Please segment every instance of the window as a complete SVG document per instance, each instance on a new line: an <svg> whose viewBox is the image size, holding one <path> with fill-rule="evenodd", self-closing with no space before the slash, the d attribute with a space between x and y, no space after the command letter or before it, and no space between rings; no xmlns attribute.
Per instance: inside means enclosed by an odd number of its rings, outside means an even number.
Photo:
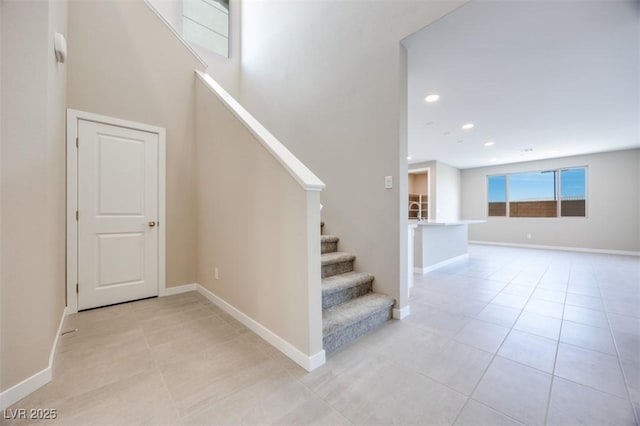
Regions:
<svg viewBox="0 0 640 426"><path fill-rule="evenodd" d="M524 173L512 174L508 176L509 186L509 217L557 217L556 186L556 171L544 171L542 172Z"/></svg>
<svg viewBox="0 0 640 426"><path fill-rule="evenodd" d="M586 168L580 168L564 169L560 171L561 181L561 216L566 217L582 217L586 216Z"/></svg>
<svg viewBox="0 0 640 426"><path fill-rule="evenodd" d="M229 4L228 0L183 0L183 37L189 42L208 49L225 57L229 57Z"/></svg>
<svg viewBox="0 0 640 426"><path fill-rule="evenodd" d="M488 208L489 216L506 216L506 203L507 199L506 176L488 176Z"/></svg>
<svg viewBox="0 0 640 426"><path fill-rule="evenodd" d="M517 217L586 217L586 167L578 167L555 170L488 176L487 183L488 216Z"/></svg>

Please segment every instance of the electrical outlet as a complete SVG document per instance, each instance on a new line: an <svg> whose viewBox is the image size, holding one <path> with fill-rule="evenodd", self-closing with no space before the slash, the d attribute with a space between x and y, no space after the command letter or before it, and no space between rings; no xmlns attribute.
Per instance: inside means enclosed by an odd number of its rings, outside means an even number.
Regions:
<svg viewBox="0 0 640 426"><path fill-rule="evenodd" d="M218 267L215 267L214 270L214 279L218 280L219 278L219 271Z"/></svg>

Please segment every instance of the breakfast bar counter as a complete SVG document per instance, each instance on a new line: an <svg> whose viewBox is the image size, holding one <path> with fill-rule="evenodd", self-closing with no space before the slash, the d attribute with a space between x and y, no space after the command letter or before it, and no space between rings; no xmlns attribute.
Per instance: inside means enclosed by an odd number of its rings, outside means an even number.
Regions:
<svg viewBox="0 0 640 426"><path fill-rule="evenodd" d="M408 226L415 226L414 239L414 271L418 273L426 273L467 257L468 257L468 224L484 223L484 220L458 220L456 221L437 222L425 221L410 221Z"/></svg>

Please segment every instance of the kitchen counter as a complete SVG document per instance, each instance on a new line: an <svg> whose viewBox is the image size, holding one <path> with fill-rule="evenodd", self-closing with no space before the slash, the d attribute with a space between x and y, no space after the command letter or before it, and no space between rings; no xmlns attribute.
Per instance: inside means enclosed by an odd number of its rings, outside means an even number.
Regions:
<svg viewBox="0 0 640 426"><path fill-rule="evenodd" d="M484 223L486 220L462 220L438 222L410 220L409 223L410 228L414 228L414 253L413 260L414 272L420 273L424 274L452 263L464 259L468 257L468 224L475 224Z"/></svg>
<svg viewBox="0 0 640 426"><path fill-rule="evenodd" d="M485 220L463 220L444 222L422 221L411 220L409 223L410 225L425 226L456 226L472 224L481 223L485 223Z"/></svg>

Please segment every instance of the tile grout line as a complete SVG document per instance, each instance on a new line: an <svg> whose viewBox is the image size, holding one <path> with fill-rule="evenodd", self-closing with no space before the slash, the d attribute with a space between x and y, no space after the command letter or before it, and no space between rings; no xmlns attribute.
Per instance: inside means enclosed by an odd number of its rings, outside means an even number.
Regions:
<svg viewBox="0 0 640 426"><path fill-rule="evenodd" d="M464 405L458 413L452 424L455 424L460 416L460 415L471 399L472 400L484 405L506 417L512 418L512 417L495 408L482 403L473 399L473 395L488 370L493 363L502 345L511 332L515 324L521 315L527 303L520 309L520 312L511 326L508 333L505 336L501 344L492 355L491 361L489 362L467 398ZM507 286L511 284L514 279L527 267L523 266L518 273L513 276L509 282L508 280L505 284L487 304L485 307L492 303L504 290Z"/></svg>
<svg viewBox="0 0 640 426"><path fill-rule="evenodd" d="M160 376L163 384L168 395L170 396L172 404L172 408L177 417L180 421L182 425L185 425L185 416L181 415L178 405L173 394L170 389L165 376L161 369L157 359L153 356L152 349L150 345L147 337L147 333L139 322L142 321L134 315L137 324L140 328L142 332L147 346L149 350L149 354L152 360L155 369ZM179 322L177 326L181 325L185 322Z"/></svg>
<svg viewBox="0 0 640 426"><path fill-rule="evenodd" d="M605 316L607 320L608 329L614 344L614 348L616 352L616 357L617 363L623 378L628 403L631 405L631 409L633 414L636 425L640 425L640 414L637 409L632 398L629 386L629 381L626 374L622 364L618 343L612 328L611 323L610 317L603 299L599 280L596 274L594 274L596 281L597 288L600 295L600 300L602 300Z"/></svg>
<svg viewBox="0 0 640 426"><path fill-rule="evenodd" d="M480 383L481 383L487 372L498 356L498 353L513 330L513 328L523 313L525 308L531 299L534 292L543 276L548 270L548 265L547 267L534 287L534 291L528 296L527 301L521 309L519 314L516 318L512 325L493 355L491 361L487 365L479 379L470 393L468 399L473 399L473 395L476 391ZM492 300L492 301L510 284L523 272L526 266L521 269L521 271L512 278ZM510 417L509 415L494 407L483 404L505 416ZM454 424L458 419L462 411L462 408L454 420ZM519 419L518 422L522 423ZM468 403L468 400L465 405Z"/></svg>
<svg viewBox="0 0 640 426"><path fill-rule="evenodd" d="M551 379L548 392L544 418L543 424L546 425L548 424L548 420L549 412L553 389L554 381L556 376L555 372L558 359L559 350L564 322L564 314L566 306L566 302L569 285L571 278L571 272L573 268L573 261L572 261L567 279L564 295L564 300L562 306L562 317L560 320L560 328L558 333L558 337L556 343L556 348L552 370L551 375Z"/></svg>

